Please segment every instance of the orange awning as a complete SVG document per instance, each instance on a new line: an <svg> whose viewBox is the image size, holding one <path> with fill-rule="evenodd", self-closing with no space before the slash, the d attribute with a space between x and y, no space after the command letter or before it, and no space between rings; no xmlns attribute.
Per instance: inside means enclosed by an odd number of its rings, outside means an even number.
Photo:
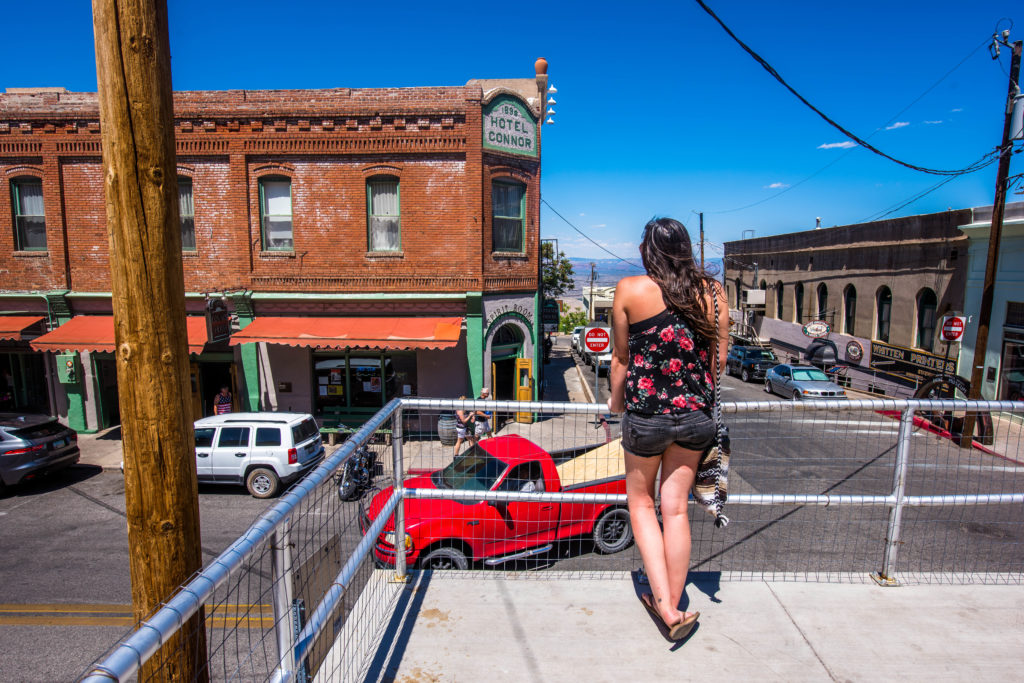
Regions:
<svg viewBox="0 0 1024 683"><path fill-rule="evenodd" d="M462 318L409 317L259 317L241 331L232 335L230 344L235 345L256 342L334 350L350 348L363 348L389 350L442 349L455 347L461 334Z"/></svg>
<svg viewBox="0 0 1024 683"><path fill-rule="evenodd" d="M17 341L22 339L21 333L27 328L40 322L45 317L37 316L0 316L0 340L13 340Z"/></svg>
<svg viewBox="0 0 1024 683"><path fill-rule="evenodd" d="M114 352L116 347L113 316L90 316L75 317L54 330L31 341L30 345L34 350L53 352L78 351ZM200 354L207 341L206 317L190 316L186 318L187 326L188 349L190 354Z"/></svg>

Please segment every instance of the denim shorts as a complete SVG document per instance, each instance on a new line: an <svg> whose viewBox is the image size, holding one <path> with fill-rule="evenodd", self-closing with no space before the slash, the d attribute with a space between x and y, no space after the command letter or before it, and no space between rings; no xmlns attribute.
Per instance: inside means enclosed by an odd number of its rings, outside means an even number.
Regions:
<svg viewBox="0 0 1024 683"><path fill-rule="evenodd" d="M622 446L625 451L641 457L651 457L660 456L672 443L689 450L702 451L713 444L716 434L715 421L707 414L699 410L690 412L674 414L643 415L626 412L621 420Z"/></svg>

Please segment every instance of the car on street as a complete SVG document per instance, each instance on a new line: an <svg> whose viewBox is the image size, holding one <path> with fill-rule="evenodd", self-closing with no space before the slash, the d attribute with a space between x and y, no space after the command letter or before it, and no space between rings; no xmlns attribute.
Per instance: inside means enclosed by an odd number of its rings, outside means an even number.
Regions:
<svg viewBox="0 0 1024 683"><path fill-rule="evenodd" d="M78 462L80 455L76 432L58 421L56 417L39 414L0 413L0 493L8 486L15 486L27 479L66 468Z"/></svg>
<svg viewBox="0 0 1024 683"><path fill-rule="evenodd" d="M320 462L325 452L318 426L311 414L277 412L242 412L210 416L194 422L197 477L200 482L232 483L245 485L251 495L257 498L269 498L277 494L281 488L299 478Z"/></svg>
<svg viewBox="0 0 1024 683"><path fill-rule="evenodd" d="M581 336L582 333L585 328L582 326L578 326L573 328L571 339L571 351L578 353L580 352Z"/></svg>
<svg viewBox="0 0 1024 683"><path fill-rule="evenodd" d="M594 369L596 375L600 376L603 370L606 375L610 374L610 370L612 354L610 349L608 351L598 354L590 354L590 364Z"/></svg>
<svg viewBox="0 0 1024 683"><path fill-rule="evenodd" d="M767 370L779 363L775 355L770 349L754 346L733 346L728 353L726 364L726 374L739 376L745 382L764 379Z"/></svg>
<svg viewBox="0 0 1024 683"><path fill-rule="evenodd" d="M407 565L424 569L466 569L472 566L492 566L549 552L558 541L585 536L592 538L597 551L606 554L619 552L629 546L633 538L626 506L618 503L566 502L519 500L475 501L407 496L404 501L406 538L397 540L393 516L389 518L375 543L374 556L379 565L394 566L397 547L404 547ZM520 435L505 435L482 440L456 456L448 466L435 470L411 470L403 485L407 489L470 490L474 491L625 494L625 482L621 441L617 439L556 465L550 453ZM379 492L360 513L360 524L364 535L382 511L393 492L391 486Z"/></svg>
<svg viewBox="0 0 1024 683"><path fill-rule="evenodd" d="M764 390L769 393L774 393L784 397L796 400L831 399L841 399L846 398L845 390L830 380L824 371L814 366L802 365L780 364L766 371Z"/></svg>

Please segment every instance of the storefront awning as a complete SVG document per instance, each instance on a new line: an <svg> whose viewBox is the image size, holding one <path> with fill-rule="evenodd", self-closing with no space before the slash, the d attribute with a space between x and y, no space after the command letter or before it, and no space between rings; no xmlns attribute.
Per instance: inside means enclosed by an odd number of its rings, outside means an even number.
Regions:
<svg viewBox="0 0 1024 683"><path fill-rule="evenodd" d="M89 316L77 316L54 330L31 341L30 346L37 351L58 352L73 351L115 352L115 339L113 316ZM207 333L205 317L191 316L186 318L187 326L188 349L190 354L200 354L207 341Z"/></svg>
<svg viewBox="0 0 1024 683"><path fill-rule="evenodd" d="M0 340L12 340L17 341L22 339L21 333L26 329L42 321L45 317L37 316L0 316Z"/></svg>
<svg viewBox="0 0 1024 683"><path fill-rule="evenodd" d="M412 317L260 317L231 337L230 344L234 345L257 342L331 350L362 348L386 350L440 349L456 347L461 332L462 318Z"/></svg>

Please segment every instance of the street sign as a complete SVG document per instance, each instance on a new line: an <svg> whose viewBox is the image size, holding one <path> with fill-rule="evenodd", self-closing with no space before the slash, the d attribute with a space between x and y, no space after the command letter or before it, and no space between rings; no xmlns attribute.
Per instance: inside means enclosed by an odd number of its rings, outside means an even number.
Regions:
<svg viewBox="0 0 1024 683"><path fill-rule="evenodd" d="M966 321L963 316L946 316L943 320L941 334L943 341L951 342L955 342L960 340L964 332Z"/></svg>
<svg viewBox="0 0 1024 683"><path fill-rule="evenodd" d="M609 349L611 341L608 329L604 328L592 327L594 328L587 328L584 333L584 344L589 351L595 353L602 353Z"/></svg>

